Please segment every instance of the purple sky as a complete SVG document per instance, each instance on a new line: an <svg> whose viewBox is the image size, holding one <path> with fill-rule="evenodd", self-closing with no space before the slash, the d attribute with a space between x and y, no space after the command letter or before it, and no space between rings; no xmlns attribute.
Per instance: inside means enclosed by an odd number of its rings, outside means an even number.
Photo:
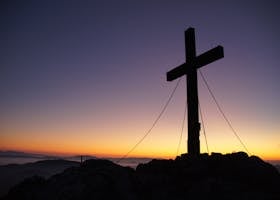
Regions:
<svg viewBox="0 0 280 200"><path fill-rule="evenodd" d="M184 31L189 27L195 27L196 33L197 55L219 45L223 45L225 54L223 59L202 68L202 70L221 105L252 151L258 153L258 146L266 142L273 148L265 151L280 151L280 92L280 67L279 54L280 50L279 1L210 1L162 1L61 1L0 1L0 64L1 68L0 105L0 140L19 142L14 138L29 137L29 130L45 130L59 132L66 137L69 124L76 130L81 126L85 126L92 131L90 137L86 133L78 132L79 137L92 138L98 138L101 130L113 141L118 140L112 136L114 129L127 132L127 148L133 145L151 124L167 98L175 83L166 82L166 72L184 62ZM176 127L180 126L185 98L184 84L181 84L169 111L166 115L170 116L169 120L158 125L164 127L176 121ZM217 111L204 85L200 82L200 101L210 123L225 123L220 119L212 119ZM8 142L0 142L0 148L9 148ZM35 136L44 140L46 133L39 133ZM178 128L173 140L178 141ZM106 139L100 139L99 143L104 143ZM213 140L212 149L217 144ZM158 134L158 138L166 137Z"/></svg>

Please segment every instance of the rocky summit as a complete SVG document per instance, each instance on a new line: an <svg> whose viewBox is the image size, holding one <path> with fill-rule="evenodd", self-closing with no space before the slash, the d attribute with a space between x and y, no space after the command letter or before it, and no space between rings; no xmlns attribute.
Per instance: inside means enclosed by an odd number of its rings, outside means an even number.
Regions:
<svg viewBox="0 0 280 200"><path fill-rule="evenodd" d="M198 157L192 157L187 154L180 155L174 160L153 160L145 164L139 164L136 169L120 166L110 161L95 159L85 161L81 166L68 168L61 173L46 179L36 176L26 179L21 183L12 188L9 192L3 199L8 200L16 199L25 200L36 199L41 200L50 199L54 200L97 199L103 200L108 199L136 200L157 199L163 200L168 199L176 200L187 199L236 199L243 200L247 199L260 200L265 199L280 200L280 174L274 167L255 156L248 156L246 153L240 152L223 155L215 152L210 155L202 154Z"/></svg>

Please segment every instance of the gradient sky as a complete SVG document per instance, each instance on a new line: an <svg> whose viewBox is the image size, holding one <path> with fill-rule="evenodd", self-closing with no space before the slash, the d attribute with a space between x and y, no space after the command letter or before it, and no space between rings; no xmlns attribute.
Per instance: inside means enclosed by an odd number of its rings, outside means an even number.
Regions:
<svg viewBox="0 0 280 200"><path fill-rule="evenodd" d="M184 42L184 31L189 27L194 27L196 32L197 55L219 45L224 46L225 58L201 68L221 106L239 135L251 153L266 159L280 159L280 54L280 28L279 23L280 17L278 1L202 1L78 1L6 1L0 2L0 95L0 150L18 150L22 151L67 154L88 154L100 156L123 156L146 133L161 110L176 83L166 81L166 72L185 61ZM175 157L179 139L186 97L185 80L184 78L162 118L150 134L129 156ZM244 150L221 116L200 77L199 78L199 96L204 116L207 138L210 151L224 153ZM186 152L186 130L180 149L180 153ZM206 152L205 141L201 131L201 151Z"/></svg>

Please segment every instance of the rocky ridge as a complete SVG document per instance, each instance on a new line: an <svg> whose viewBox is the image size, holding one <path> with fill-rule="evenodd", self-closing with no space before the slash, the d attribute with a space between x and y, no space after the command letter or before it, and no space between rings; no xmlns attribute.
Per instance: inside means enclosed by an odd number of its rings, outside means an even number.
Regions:
<svg viewBox="0 0 280 200"><path fill-rule="evenodd" d="M187 154L182 155L173 160L153 160L145 164L139 164L135 170L131 168L119 166L110 161L94 159L85 161L81 166L68 168L63 172L46 179L37 176L27 179L11 189L8 195L2 198L6 200L13 199L58 199L62 200L87 199L171 199L255 199L280 199L279 182L280 184L280 174L274 167L255 156L248 156L246 153L241 152L225 155L214 153L210 156L203 154L198 157L192 157Z"/></svg>

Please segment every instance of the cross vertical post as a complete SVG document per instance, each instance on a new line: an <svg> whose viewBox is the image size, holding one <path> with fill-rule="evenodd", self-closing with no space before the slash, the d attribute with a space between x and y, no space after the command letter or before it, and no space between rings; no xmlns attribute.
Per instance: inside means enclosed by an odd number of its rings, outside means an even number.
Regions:
<svg viewBox="0 0 280 200"><path fill-rule="evenodd" d="M197 74L197 70L195 66L196 51L195 40L195 33L193 28L189 28L189 29L185 31L185 45L186 63L189 62L190 64L190 70L187 76L186 77L187 89L187 93L188 115L188 149L188 153L196 156L200 154L200 143L199 139L200 125L199 121L198 102L198 93Z"/></svg>
<svg viewBox="0 0 280 200"><path fill-rule="evenodd" d="M186 74L187 94L188 121L188 151L189 155L194 156L199 156L200 152L200 147L199 134L200 130L199 115L199 111L198 92L197 69L208 64L217 60L224 57L223 46L218 46L196 57L195 34L194 28L188 28L185 32L185 46L186 62L175 68L167 72L167 81L172 81Z"/></svg>

